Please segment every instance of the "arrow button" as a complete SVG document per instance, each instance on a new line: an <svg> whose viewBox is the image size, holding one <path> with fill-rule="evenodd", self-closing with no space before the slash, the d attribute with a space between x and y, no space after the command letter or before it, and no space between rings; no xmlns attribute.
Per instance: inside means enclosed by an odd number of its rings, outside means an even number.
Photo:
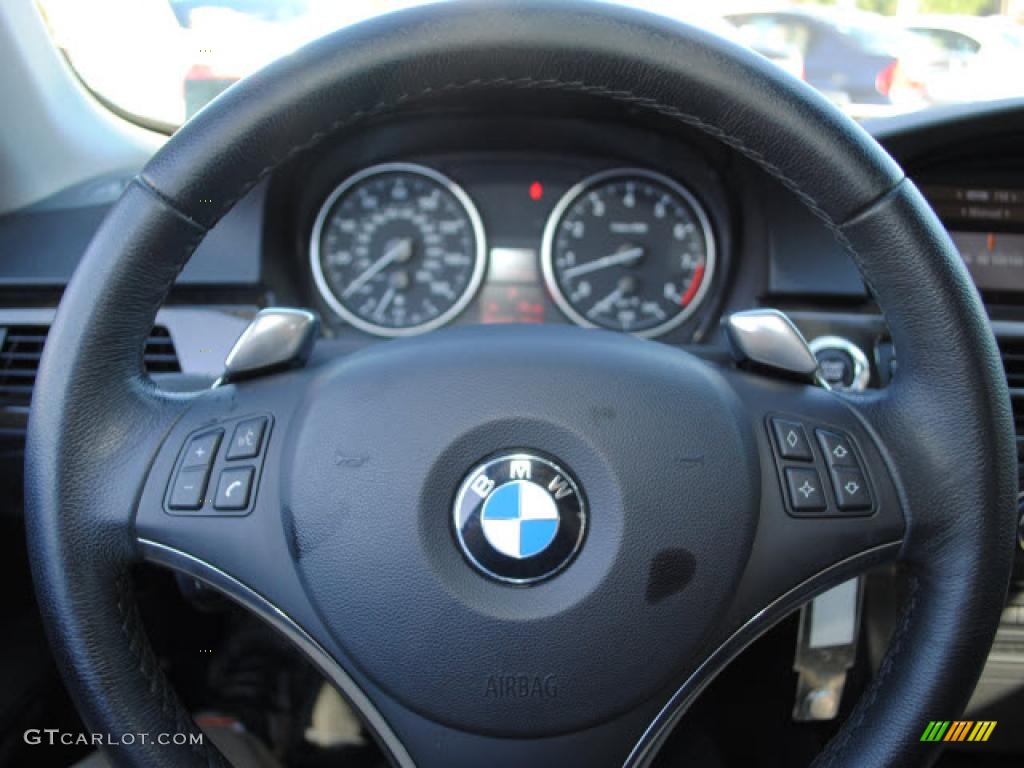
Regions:
<svg viewBox="0 0 1024 768"><path fill-rule="evenodd" d="M863 474L859 469L843 468L837 468L832 471L832 478L838 507L842 511L846 512L870 510L872 506L872 500Z"/></svg>
<svg viewBox="0 0 1024 768"><path fill-rule="evenodd" d="M823 453L830 467L848 467L857 468L858 464L849 439L841 434L817 429L817 435Z"/></svg>

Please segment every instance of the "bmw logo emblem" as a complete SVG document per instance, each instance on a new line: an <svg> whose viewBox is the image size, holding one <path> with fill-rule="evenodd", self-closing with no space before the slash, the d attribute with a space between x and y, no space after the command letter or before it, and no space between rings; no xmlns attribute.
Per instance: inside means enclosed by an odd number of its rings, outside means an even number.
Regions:
<svg viewBox="0 0 1024 768"><path fill-rule="evenodd" d="M466 557L473 566L493 579L516 584L528 584L550 577L569 564L583 541L586 526L585 504L577 484L569 472L550 459L524 452L510 452L493 457L471 469L462 483L456 498L453 518L456 537Z"/></svg>

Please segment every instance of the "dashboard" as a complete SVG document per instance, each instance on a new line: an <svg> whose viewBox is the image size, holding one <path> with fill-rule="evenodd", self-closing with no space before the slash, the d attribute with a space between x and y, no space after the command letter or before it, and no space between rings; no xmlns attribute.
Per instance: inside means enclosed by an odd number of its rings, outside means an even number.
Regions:
<svg viewBox="0 0 1024 768"><path fill-rule="evenodd" d="M788 311L810 340L835 337L851 343L828 359L849 383L883 384L894 363L884 324L848 253L793 195L738 154L698 132L636 113L564 117L556 110L539 115L401 114L340 135L314 152L300 155L254 188L206 237L176 284L163 319L186 371L213 376L244 320L262 305L308 306L320 312L326 337L355 345L467 324L524 323L573 324L631 333L666 343L722 350L719 320L729 311L771 305ZM1024 186L1007 155L985 166L975 157L948 157L948 144L922 145L920 130L909 130L888 140L945 222L997 321L1024 319L1017 296L1024 295ZM45 321L100 219L127 181L128 177L94 180L28 210L0 217L0 326L30 315ZM211 323L199 313L217 312L223 321Z"/></svg>
<svg viewBox="0 0 1024 768"><path fill-rule="evenodd" d="M863 352L871 383L884 382L885 325L848 254L790 192L738 154L701 134L639 113L560 117L560 111L586 112L586 105L564 106L545 115L416 114L395 116L340 135L313 153L301 154L254 188L207 236L177 282L167 309L177 354L208 373L238 332L239 319L270 303L318 309L327 337L359 344L466 324L523 323L574 324L631 333L671 344L717 346L719 319L729 311L767 304L788 311L809 337L844 337ZM887 141L947 225L995 320L1020 320L1024 286L1024 172L1015 173L1019 149L984 163L976 155L1004 145L989 140L951 157L948 144L922 141L922 132L897 128ZM37 206L0 217L0 326L13 310L45 314L55 303L97 224L130 176L89 181ZM222 312L225 323L179 326L175 312Z"/></svg>
<svg viewBox="0 0 1024 768"><path fill-rule="evenodd" d="M290 279L304 303L316 306L333 336L373 339L420 334L451 325L510 323L574 324L626 332L671 343L688 343L707 331L723 294L734 255L731 208L720 166L697 149L659 134L615 124L581 126L571 120L548 119L539 134L536 121L464 119L454 123L426 118L404 137L390 136L393 126L378 127L371 142L357 135L339 143L314 165L294 168L267 193L289 219L275 223ZM397 151L383 151L394 140Z"/></svg>
<svg viewBox="0 0 1024 768"><path fill-rule="evenodd" d="M552 300L565 318L577 324L657 337L679 326L699 309L713 278L716 244L708 214L693 192L671 178L650 169L618 168L600 171L571 186L549 211L539 243L526 244L537 237L537 210L544 201L546 178L558 188L566 182L540 166L529 181L514 178L533 169L499 169L508 180L501 190L503 217L520 225L505 235L525 245L488 247L484 224L472 198L452 179L427 166L410 163L385 163L361 170L338 186L321 206L313 228L310 247L311 269L321 297L339 318L369 333L387 337L420 333L448 324L476 299L478 323L543 322L552 314L549 305Z"/></svg>
<svg viewBox="0 0 1024 768"><path fill-rule="evenodd" d="M694 131L668 130L655 119L604 115L594 121L555 116L506 118L418 116L374 126L369 132L345 136L320 155L289 167L268 188L266 205L277 217L264 221L264 279L280 264L278 286L292 288L290 301L319 309L331 336L365 341L427 332L451 325L507 323L568 323L630 333L677 345L716 343L720 317L730 310L768 304L792 312L810 338L832 335L849 340L865 354L849 367L867 368L871 384L884 383L891 362L882 319L848 254L793 196L743 158ZM1024 191L1011 156L983 165L973 153L986 150L978 145L962 158L933 151L902 160L945 224L995 319L1017 320L1024 295Z"/></svg>

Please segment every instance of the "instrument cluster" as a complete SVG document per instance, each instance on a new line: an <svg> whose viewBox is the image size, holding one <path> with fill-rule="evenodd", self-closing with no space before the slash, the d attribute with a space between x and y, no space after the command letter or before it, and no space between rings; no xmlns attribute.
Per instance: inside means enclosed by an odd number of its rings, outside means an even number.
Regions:
<svg viewBox="0 0 1024 768"><path fill-rule="evenodd" d="M390 162L370 166L343 179L324 200L312 225L308 250L313 280L325 305L343 322L371 334L386 337L420 334L451 323L566 322L658 338L682 326L706 305L720 259L715 223L699 191L667 173L643 167L610 167L575 173L566 163L521 179L514 162L485 174L476 164L459 166L459 177L426 163Z"/></svg>

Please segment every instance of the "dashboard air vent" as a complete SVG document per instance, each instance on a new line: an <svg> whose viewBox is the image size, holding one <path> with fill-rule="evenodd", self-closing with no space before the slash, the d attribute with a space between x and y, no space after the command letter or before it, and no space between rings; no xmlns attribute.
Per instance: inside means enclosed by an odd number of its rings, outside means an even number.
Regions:
<svg viewBox="0 0 1024 768"><path fill-rule="evenodd" d="M1016 437L1016 443L1018 467L1018 472L1021 483L1021 489L1024 490L1024 393L1019 393L1011 392L1011 401L1013 413Z"/></svg>
<svg viewBox="0 0 1024 768"><path fill-rule="evenodd" d="M13 326L0 330L0 398L0 408L27 407L31 399L31 394L48 328L39 324L29 326Z"/></svg>
<svg viewBox="0 0 1024 768"><path fill-rule="evenodd" d="M153 328L146 342L144 353L144 361L147 372L151 374L160 373L177 373L181 372L180 364L170 335L166 328L158 326Z"/></svg>
<svg viewBox="0 0 1024 768"><path fill-rule="evenodd" d="M1024 389L1024 337L1002 337L998 339L998 343L1006 375L1008 386L1012 389Z"/></svg>
<svg viewBox="0 0 1024 768"><path fill-rule="evenodd" d="M48 329L46 325L0 326L0 409L27 409L31 401L32 390ZM147 340L144 353L146 370L151 373L175 373L181 370L172 340L166 328L156 326Z"/></svg>
<svg viewBox="0 0 1024 768"><path fill-rule="evenodd" d="M998 342L1007 381L1010 390L1017 443L1018 472L1021 483L1021 488L1024 489L1024 337L1003 336L998 338Z"/></svg>

